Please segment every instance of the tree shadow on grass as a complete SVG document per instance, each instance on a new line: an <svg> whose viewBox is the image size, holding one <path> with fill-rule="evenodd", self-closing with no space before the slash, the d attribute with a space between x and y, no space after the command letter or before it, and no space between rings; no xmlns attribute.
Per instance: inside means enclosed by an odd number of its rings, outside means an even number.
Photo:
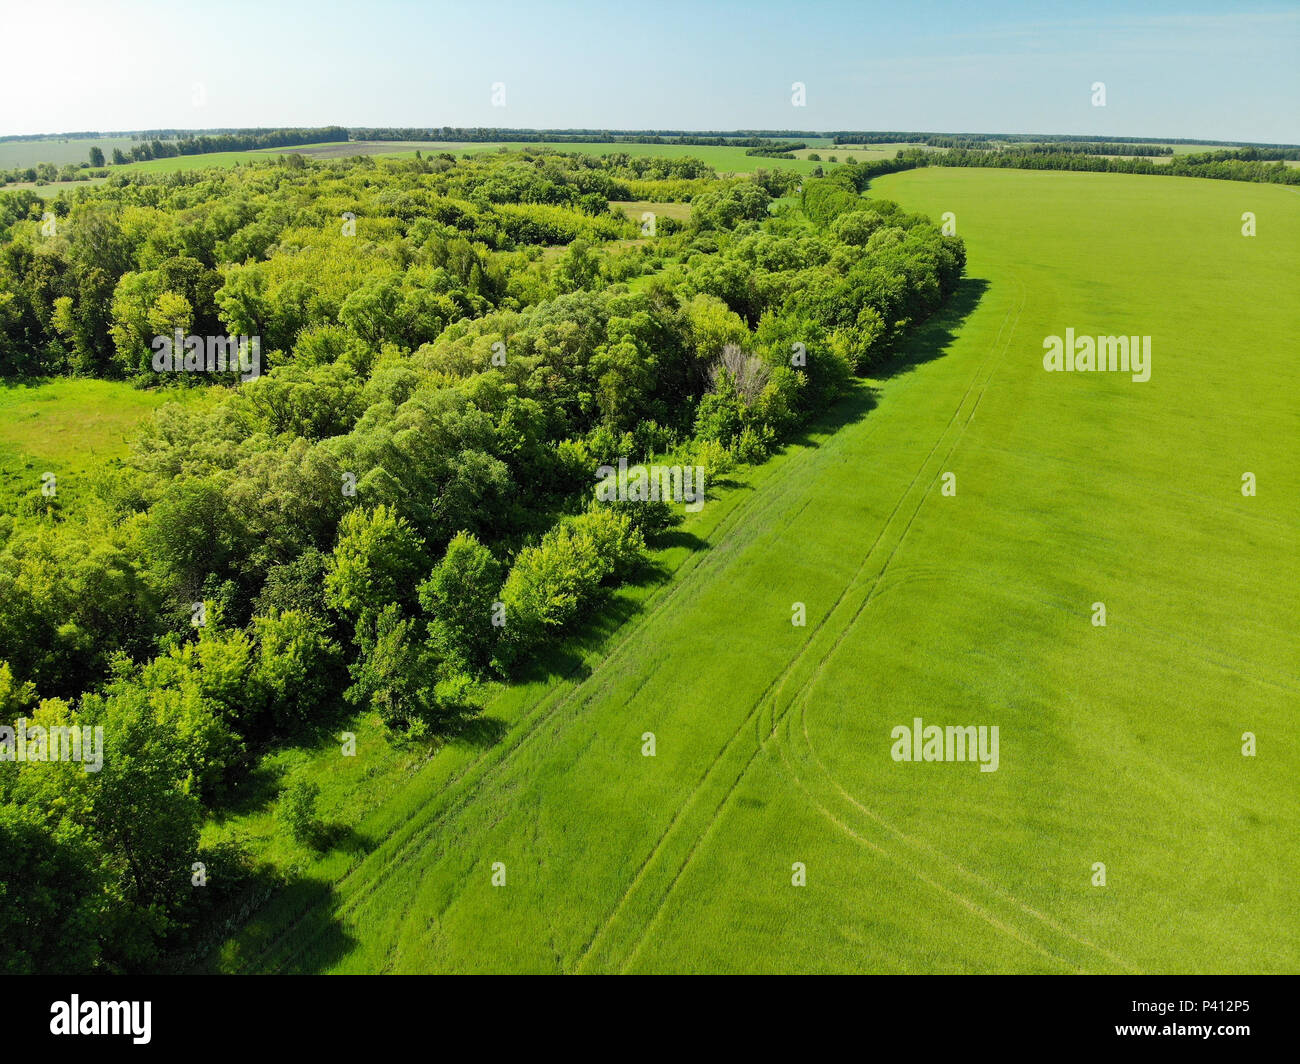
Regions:
<svg viewBox="0 0 1300 1064"><path fill-rule="evenodd" d="M955 342L961 325L980 303L990 286L986 279L964 277L949 300L927 319L913 327L890 355L880 364L870 367L869 381L857 380L849 393L782 443L781 451L792 445L813 448L820 446L818 437L833 433L867 415L878 404L879 390L873 382L885 382L908 374L920 366L943 357Z"/></svg>
<svg viewBox="0 0 1300 1064"><path fill-rule="evenodd" d="M693 551L706 545L706 541L695 534L678 528L672 528L657 533L649 539L649 546L656 550L664 549L685 548ZM639 579L653 579L667 572L666 568L650 559L643 559L633 574L634 582L639 582Z"/></svg>
<svg viewBox="0 0 1300 1064"><path fill-rule="evenodd" d="M339 850L355 856L363 856L369 846L369 840L355 830L354 825L338 821L317 823L312 829L309 844L318 857L333 850Z"/></svg>
<svg viewBox="0 0 1300 1064"><path fill-rule="evenodd" d="M484 715L477 711L468 713L449 722L444 732L445 739L449 742L462 744L482 749L495 745L508 732L508 725L498 718Z"/></svg>
<svg viewBox="0 0 1300 1064"><path fill-rule="evenodd" d="M248 771L238 776L221 802L213 803L211 811L223 817L234 817L245 816L270 807L278 797L283 785L286 767L262 756L251 762Z"/></svg>
<svg viewBox="0 0 1300 1064"><path fill-rule="evenodd" d="M918 366L944 357L957 338L958 330L967 317L974 311L991 286L989 281L981 278L963 277L949 300L928 318L916 325L898 346L890 358L875 374L877 379L885 380L910 372Z"/></svg>
<svg viewBox="0 0 1300 1064"><path fill-rule="evenodd" d="M292 737L274 736L251 740L247 752L239 758L230 774L227 791L211 803L210 810L222 818L244 816L270 807L278 797L289 767L275 758L284 751L313 750L336 743L339 733L348 728L355 718L355 709L345 705L340 698L317 718L304 723Z"/></svg>
<svg viewBox="0 0 1300 1064"><path fill-rule="evenodd" d="M231 914L230 929L239 935L236 943L217 941L187 969L196 972L237 972L293 974L317 974L328 969L357 948L358 940L346 930L336 912L342 901L331 884L310 878L298 878L285 883L273 882L269 877L251 885L242 907ZM291 946L296 952L286 959L279 952Z"/></svg>

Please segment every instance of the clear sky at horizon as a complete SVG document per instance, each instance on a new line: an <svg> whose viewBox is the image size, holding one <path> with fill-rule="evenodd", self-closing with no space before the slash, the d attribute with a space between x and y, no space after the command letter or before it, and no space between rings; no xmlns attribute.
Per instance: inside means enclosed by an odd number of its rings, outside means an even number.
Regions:
<svg viewBox="0 0 1300 1064"><path fill-rule="evenodd" d="M319 125L864 130L1093 134L1300 143L1300 3L1269 0L1164 3L874 2L652 0L644 4L596 2L472 3L330 0L196 3L192 0L105 0L99 4L48 0L8 8L0 72L0 135L96 130ZM1092 84L1106 85L1106 107L1092 106ZM791 105L794 82L806 86L806 106ZM493 106L493 84L504 84L504 106Z"/></svg>

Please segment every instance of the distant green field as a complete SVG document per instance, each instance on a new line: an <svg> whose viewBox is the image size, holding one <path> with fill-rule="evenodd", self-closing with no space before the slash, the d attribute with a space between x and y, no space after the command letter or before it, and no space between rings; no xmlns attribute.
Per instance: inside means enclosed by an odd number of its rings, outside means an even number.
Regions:
<svg viewBox="0 0 1300 1064"><path fill-rule="evenodd" d="M114 147L128 153L139 141L129 137L99 137L83 139L71 139L59 138L0 141L0 169L34 166L42 162L49 162L61 166L67 163L77 163L88 162L90 149L95 146L99 146L109 160Z"/></svg>
<svg viewBox="0 0 1300 1064"><path fill-rule="evenodd" d="M548 145L556 149L600 155L623 151L633 155L672 158L691 156L701 159L721 172L751 173L757 168L781 167L808 174L818 165L829 168L828 156L835 155L841 164L850 156L859 163L893 157L901 148L917 146L903 142L853 147L836 146L829 138L799 138L810 147L794 151L795 161L746 156L744 148L666 144L614 144L593 142ZM360 154L410 159L418 150L425 154L445 151L466 154L505 147L512 150L543 146L535 142L464 142L363 141L339 142L269 150L220 152L124 164L122 171L170 172L236 164L293 153L319 159L347 157ZM99 145L109 158L114 147L127 151L138 142L126 136L84 140L25 140L0 143L0 169L47 161L59 164L86 161L91 145ZM1176 154L1214 150L1216 146L1172 145ZM46 198L73 184L56 183L35 189ZM821 163L807 161L808 154L820 154ZM29 186L9 185L8 189Z"/></svg>
<svg viewBox="0 0 1300 1064"><path fill-rule="evenodd" d="M923 147L925 145L898 142L886 144L872 145L868 147L845 147L831 143L799 150L793 153L800 159L805 159L812 154L818 154L824 164L833 156L842 163L851 158L860 163L895 157L900 149ZM939 152L947 149L928 149Z"/></svg>
<svg viewBox="0 0 1300 1064"><path fill-rule="evenodd" d="M1175 155L1191 154L1221 150L1233 150L1227 145L1208 145L1172 144L1153 140L1154 144L1171 147Z"/></svg>
<svg viewBox="0 0 1300 1064"><path fill-rule="evenodd" d="M443 145L434 143L423 149L425 154L445 150L455 150L467 156L487 151L497 151L503 147L509 150L522 150L548 148L559 151L599 156L622 153L632 156L674 159L688 157L699 159L721 173L750 173L759 168L771 170L779 168L810 174L818 164L799 159L777 159L745 155L746 149L737 147L663 144L606 143L558 143L552 144L529 142L525 143L489 143L466 145ZM413 155L413 151L402 154Z"/></svg>
<svg viewBox="0 0 1300 1064"><path fill-rule="evenodd" d="M429 142L401 141L344 141L342 142L331 142L278 149L285 153L301 154L310 158L347 158L357 155L369 155L409 153L426 148Z"/></svg>
<svg viewBox="0 0 1300 1064"><path fill-rule="evenodd" d="M689 220L692 209L690 203L663 203L647 201L610 201L610 206L621 210L633 220L639 223L643 221L642 215L647 212L684 222Z"/></svg>
<svg viewBox="0 0 1300 1064"><path fill-rule="evenodd" d="M110 167L110 173L135 171L153 173L164 173L233 165L274 158L286 153L281 150L257 150L253 151L231 151L179 156L171 158L147 160Z"/></svg>
<svg viewBox="0 0 1300 1064"><path fill-rule="evenodd" d="M851 158L860 163L894 157L900 149L913 146L902 142L849 148L831 144L828 138L803 139L814 146L795 151L793 160L747 156L745 148L666 144L614 144L597 142L545 144L534 142L429 142L377 141L343 142L270 150L219 152L125 164L112 170L165 173L239 164L268 159L291 153L318 159L340 158L363 155L392 158L414 158L417 150L426 155L449 151L466 157L483 152L547 147L598 156L621 152L636 156L670 158L697 157L721 173L751 173L758 169L782 168L804 174L811 173L819 166L826 170L834 166L828 159L833 154L841 165ZM72 188L85 183L54 183L35 188L36 193L47 198L66 188ZM1176 153L1185 154L1189 146L1175 146ZM819 154L820 162L807 159L810 154ZM10 189L29 186L10 185ZM1155 161L1169 161L1166 156Z"/></svg>
<svg viewBox="0 0 1300 1064"><path fill-rule="evenodd" d="M51 182L42 185L30 182L21 182L0 186L0 192L30 190L43 199L48 199L57 195L61 191L92 187L104 183L107 178L88 178L84 181L62 182Z"/></svg>
<svg viewBox="0 0 1300 1064"><path fill-rule="evenodd" d="M345 760L330 740L305 753L323 785L321 815L339 828L335 847L317 859L273 841L261 853L295 879L218 953L220 969L349 972L497 971L1282 972L1300 967L1300 919L1291 897L1300 872L1295 619L1300 615L1300 470L1295 462L1300 204L1292 190L1272 186L1126 175L934 168L882 177L871 191L936 217L951 211L969 250L968 278L952 305L912 336L891 375L867 382L815 431L708 503L656 557L660 578L619 594L604 631L589 633L571 660L491 700L482 731L424 758L389 750L372 722L359 724L358 757ZM1152 377L1045 372L1043 338L1065 332L1151 336ZM913 723L1000 728L999 768L893 759L893 730ZM207 829L257 840L271 830L257 811ZM1259 236L1240 235L1242 211L1256 212ZM1257 736L1258 756L1242 757L1243 732ZM1242 496L1242 473L1258 477L1258 495Z"/></svg>
<svg viewBox="0 0 1300 1064"><path fill-rule="evenodd" d="M449 150L464 157L505 148L512 151L544 148L599 156L622 152L636 156L668 158L695 157L721 172L750 173L759 168L781 168L810 174L818 164L802 159L787 160L747 156L744 148L684 145L585 143L544 144L535 142L472 143L468 142L430 142L414 145L410 142L359 142L345 145L323 145L293 150L297 153L316 158L346 157L359 153L391 158L414 158L416 150L427 156ZM288 153L290 148L270 151L222 152L129 164L119 169L152 172L168 172L215 166L227 166L252 160L270 158Z"/></svg>

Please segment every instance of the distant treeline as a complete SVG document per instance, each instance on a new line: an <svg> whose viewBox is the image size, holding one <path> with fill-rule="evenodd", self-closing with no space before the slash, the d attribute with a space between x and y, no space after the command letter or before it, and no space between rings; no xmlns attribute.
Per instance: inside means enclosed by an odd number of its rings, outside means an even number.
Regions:
<svg viewBox="0 0 1300 1064"><path fill-rule="evenodd" d="M751 147L746 150L746 156L791 159L795 158L792 152L806 148L807 144L801 141L791 142L771 142L765 145Z"/></svg>
<svg viewBox="0 0 1300 1064"><path fill-rule="evenodd" d="M246 130L223 134L205 134L197 136L183 136L173 140L158 138L136 144L129 153L130 161L227 151L262 150L288 146L345 141L349 140L347 128L338 126L312 128L291 128L264 130ZM120 151L114 150L114 163L119 162Z"/></svg>
<svg viewBox="0 0 1300 1064"><path fill-rule="evenodd" d="M1222 150L1213 152L1199 153L1198 157L1214 161L1218 161L1226 159L1237 159L1249 161L1265 161L1300 160L1300 148L1249 147L1230 150Z"/></svg>
<svg viewBox="0 0 1300 1064"><path fill-rule="evenodd" d="M1173 146L1113 141L1050 141L1041 143L1006 142L1016 144L1018 150L1048 154L1057 153L1096 155L1119 154L1137 156L1169 156L1174 154ZM977 138L949 136L933 136L926 139L924 143L928 146L937 148L987 150L999 148L1002 144Z"/></svg>
<svg viewBox="0 0 1300 1064"><path fill-rule="evenodd" d="M1038 144L1149 145L1158 140L1162 144L1216 147L1221 146L1248 149L1283 149L1300 150L1298 145L1275 143L1258 143L1166 137L1154 138L1141 138L1113 136L1041 134L940 133L916 131L854 132L850 131L836 131L814 135L831 137L836 145L848 144L917 143L938 147L970 147L978 144L993 145L998 143L1019 144ZM1127 150L1126 154L1138 154Z"/></svg>
<svg viewBox="0 0 1300 1064"><path fill-rule="evenodd" d="M996 143L1027 144L1181 145L1265 149L1288 149L1300 152L1300 145L1166 137L1134 137L1050 134L942 133L931 131L863 131L743 130L722 131L574 129L471 128L445 127L349 127L341 140L451 140L473 142L589 142L678 143L706 146L760 147L773 140L833 139L834 144L924 143L930 146L959 147ZM111 131L82 131L40 135L0 135L0 143L13 141L118 138L197 141L219 137L264 136L287 132L308 133L312 130L223 127L199 130L171 129ZM332 132L342 131L342 127L328 127ZM311 143L303 140L284 143Z"/></svg>
<svg viewBox="0 0 1300 1064"><path fill-rule="evenodd" d="M135 140L172 139L194 139L201 136L236 135L251 135L285 131L285 129L273 127L215 127L197 130L193 129L163 129L108 131L81 131L52 134L19 134L0 136L0 143L16 141L56 141L82 139L90 140L130 138Z"/></svg>
<svg viewBox="0 0 1300 1064"><path fill-rule="evenodd" d="M981 167L1145 174L1300 185L1300 168L1287 167L1283 161L1260 158L1265 154L1253 149L1226 150L1173 156L1168 163L1157 163L1145 158L1107 158L1067 153L1042 153L1019 149L992 151L955 149L940 153L912 148L900 150L895 159L845 167L848 177L860 192L872 178L888 173L927 166Z"/></svg>
<svg viewBox="0 0 1300 1064"><path fill-rule="evenodd" d="M394 128L352 127L348 131L352 139L358 141L434 141L508 143L614 143L677 144L695 146L726 146L787 151L807 146L801 142L782 142L779 138L789 134L736 131L730 133L665 131L553 130L442 127Z"/></svg>

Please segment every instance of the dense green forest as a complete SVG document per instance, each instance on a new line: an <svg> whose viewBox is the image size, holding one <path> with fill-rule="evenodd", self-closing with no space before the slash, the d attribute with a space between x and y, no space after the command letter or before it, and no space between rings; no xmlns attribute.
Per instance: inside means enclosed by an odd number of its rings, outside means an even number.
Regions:
<svg viewBox="0 0 1300 1064"><path fill-rule="evenodd" d="M103 729L102 769L38 759L0 765L0 927L5 971L141 971L185 950L252 872L238 846L199 849L199 826L265 749L360 712L377 712L402 742L432 742L472 719L479 682L505 680L598 608L611 587L635 576L645 545L668 532L682 504L638 496L598 501L602 467L646 462L700 469L711 487L734 464L760 462L864 373L887 362L897 339L955 291L965 263L964 246L925 217L858 194L876 168L848 167L826 180L773 172L723 180L698 161L517 151L480 156L314 162L296 156L254 166L161 175L126 174L43 201L27 191L0 194L0 374L15 381L66 375L105 378L176 394L140 431L129 458L67 483L38 481L0 506L0 724ZM154 369L160 340L257 338L256 372ZM281 800L289 830L308 831L312 794L299 788ZM653 205L689 203L689 220L658 215ZM191 889L196 861L212 876L208 891ZM610 201L652 205L630 217Z"/></svg>

